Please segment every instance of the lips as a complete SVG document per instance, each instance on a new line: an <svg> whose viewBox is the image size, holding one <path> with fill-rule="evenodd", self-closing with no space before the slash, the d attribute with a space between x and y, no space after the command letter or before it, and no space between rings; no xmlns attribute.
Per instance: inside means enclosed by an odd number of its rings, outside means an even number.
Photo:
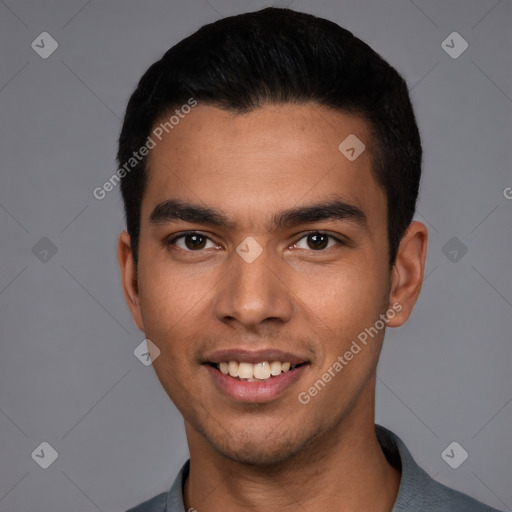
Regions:
<svg viewBox="0 0 512 512"><path fill-rule="evenodd" d="M275 399L293 384L305 370L308 364L306 358L287 352L276 350L265 350L251 351L236 349L216 351L208 356L204 364L217 387L222 393L237 401L246 402L265 402Z"/></svg>

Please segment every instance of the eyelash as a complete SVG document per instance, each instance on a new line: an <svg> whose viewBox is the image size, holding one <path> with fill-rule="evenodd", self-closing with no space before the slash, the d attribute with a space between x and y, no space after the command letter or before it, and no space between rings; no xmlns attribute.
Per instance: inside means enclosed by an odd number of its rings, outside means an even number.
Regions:
<svg viewBox="0 0 512 512"><path fill-rule="evenodd" d="M165 242L166 246L176 246L176 241L182 238L186 238L188 236L197 235L203 238L205 238L213 242L209 237L199 232L195 231L189 231L180 234ZM335 240L339 245L347 245L347 243L335 236L325 232L321 231L308 231L310 232L303 233L301 237L297 239L297 241L290 245L295 245L302 239L315 234L326 236L331 239ZM177 248L186 252L200 252L205 249L200 249L196 251L188 249ZM316 250L311 250L308 252L323 252L329 249L333 246L322 249Z"/></svg>

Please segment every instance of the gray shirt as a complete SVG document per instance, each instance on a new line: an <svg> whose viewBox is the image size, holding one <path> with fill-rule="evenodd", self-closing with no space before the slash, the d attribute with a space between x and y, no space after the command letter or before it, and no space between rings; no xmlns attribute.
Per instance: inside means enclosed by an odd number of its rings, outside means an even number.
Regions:
<svg viewBox="0 0 512 512"><path fill-rule="evenodd" d="M421 468L417 464L401 439L392 432L379 425L375 425L378 440L388 461L395 467L401 471L401 478L398 495L391 512L500 512L495 509L484 504L458 491L449 488L434 480ZM186 512L183 499L183 485L188 475L189 469L189 459L183 466L177 476L169 492L160 494L126 512Z"/></svg>

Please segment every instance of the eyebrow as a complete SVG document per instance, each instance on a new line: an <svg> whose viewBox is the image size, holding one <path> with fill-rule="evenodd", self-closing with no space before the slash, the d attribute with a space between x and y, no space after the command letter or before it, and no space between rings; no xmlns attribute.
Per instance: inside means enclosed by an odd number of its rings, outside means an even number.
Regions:
<svg viewBox="0 0 512 512"><path fill-rule="evenodd" d="M322 202L296 207L276 213L271 217L269 227L273 230L328 220L349 221L357 224L363 227L367 227L367 218L364 212L358 207L339 199L332 201ZM149 223L154 226L175 221L183 221L220 227L232 230L236 229L237 223L228 217L222 212L211 207L188 203L175 199L169 199L158 204L153 210L149 219Z"/></svg>

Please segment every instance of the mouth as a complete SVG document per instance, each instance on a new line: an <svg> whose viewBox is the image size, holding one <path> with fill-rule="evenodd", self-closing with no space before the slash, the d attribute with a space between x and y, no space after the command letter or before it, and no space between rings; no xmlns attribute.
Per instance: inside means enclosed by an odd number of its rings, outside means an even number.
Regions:
<svg viewBox="0 0 512 512"><path fill-rule="evenodd" d="M276 360L272 361L262 361L255 364L248 362L230 360L217 363L210 362L209 365L219 371L223 374L239 381L252 383L266 381L280 376L281 374L292 371L306 363L295 363L293 364L288 361L281 362Z"/></svg>
<svg viewBox="0 0 512 512"><path fill-rule="evenodd" d="M227 350L213 353L203 362L203 366L208 370L216 389L229 398L237 402L252 403L258 403L269 402L279 397L289 390L298 380L310 364L308 361L292 354L274 350L264 350L251 352L242 350Z"/></svg>

